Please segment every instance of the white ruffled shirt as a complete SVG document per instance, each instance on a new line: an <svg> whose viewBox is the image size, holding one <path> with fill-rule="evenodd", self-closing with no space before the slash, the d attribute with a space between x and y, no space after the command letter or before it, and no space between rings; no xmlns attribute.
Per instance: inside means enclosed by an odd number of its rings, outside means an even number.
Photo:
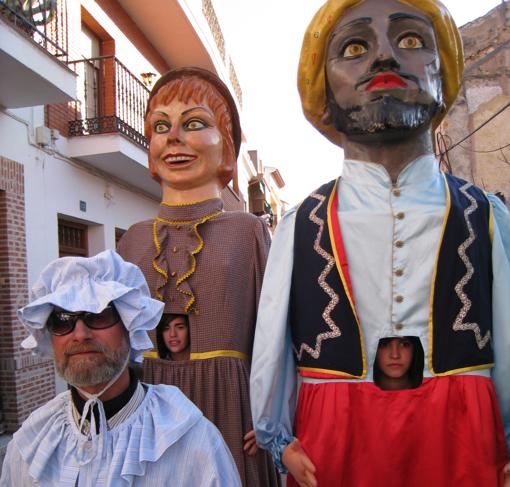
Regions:
<svg viewBox="0 0 510 487"><path fill-rule="evenodd" d="M135 487L173 485L181 487L200 487L241 486L240 479L232 456L219 432L183 394L177 387L164 385L147 385L147 393L136 410L119 424L115 424L106 432L106 443L101 460L93 456L91 440L79 432L73 413L70 391L62 393L30 415L17 432L8 446L0 481L0 487L28 487L32 486L55 487L88 487L93 482L94 487Z"/></svg>

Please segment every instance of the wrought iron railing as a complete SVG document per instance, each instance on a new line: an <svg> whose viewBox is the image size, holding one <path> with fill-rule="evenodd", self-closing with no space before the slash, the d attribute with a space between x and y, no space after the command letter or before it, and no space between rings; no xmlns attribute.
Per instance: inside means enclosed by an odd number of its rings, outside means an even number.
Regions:
<svg viewBox="0 0 510 487"><path fill-rule="evenodd" d="M149 91L140 80L133 75L115 56L102 56L93 58L71 61L67 64L78 74L78 101L75 105L75 119L69 122L69 136L75 136L92 135L117 132L122 133L144 148L148 148L148 143L144 135L144 115L149 95Z"/></svg>
<svg viewBox="0 0 510 487"><path fill-rule="evenodd" d="M20 31L24 33L28 36L35 42L63 62L68 62L68 38L67 5L66 0L40 0L36 1L18 0L0 0L0 16L15 26Z"/></svg>

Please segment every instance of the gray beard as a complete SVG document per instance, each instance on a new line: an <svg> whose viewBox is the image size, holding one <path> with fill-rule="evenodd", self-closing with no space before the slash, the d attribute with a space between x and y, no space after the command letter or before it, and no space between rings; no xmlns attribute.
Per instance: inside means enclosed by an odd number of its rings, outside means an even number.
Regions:
<svg viewBox="0 0 510 487"><path fill-rule="evenodd" d="M392 97L384 97L379 101L362 106L350 107L342 110L334 101L328 102L333 123L336 129L349 137L383 134L388 135L393 133L400 136L404 136L408 133L430 125L433 118L438 112L441 104L436 103L428 105L415 104L407 103Z"/></svg>
<svg viewBox="0 0 510 487"><path fill-rule="evenodd" d="M84 345L83 349L93 350L102 352L102 354L95 355L78 358L77 357L69 358L65 353L60 359L55 358L55 365L57 372L67 383L80 388L94 386L107 383L116 375L120 372L124 365L130 350L127 338L122 346L116 350L110 351L96 341L91 345ZM78 351L78 346L74 346L74 352Z"/></svg>

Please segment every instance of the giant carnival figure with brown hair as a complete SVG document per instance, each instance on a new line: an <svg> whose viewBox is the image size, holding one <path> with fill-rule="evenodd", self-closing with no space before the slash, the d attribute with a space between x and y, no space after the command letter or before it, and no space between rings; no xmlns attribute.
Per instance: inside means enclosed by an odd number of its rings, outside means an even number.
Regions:
<svg viewBox="0 0 510 487"><path fill-rule="evenodd" d="M241 142L241 129L236 104L223 82L212 73L199 68L179 68L164 74L151 91L146 116L145 129L149 142L149 165L152 176L161 183L163 197L159 212L153 220L137 223L120 240L119 253L142 269L154 297L164 302L164 313L168 315L187 315L189 322L189 360L146 359L144 363L144 379L151 383L163 383L177 385L220 430L234 457L244 486L254 487L277 486L279 478L269 454L257 448L254 438L249 401L249 373L258 301L270 240L266 225L262 220L249 213L223 211L221 189L232 179Z"/></svg>
<svg viewBox="0 0 510 487"><path fill-rule="evenodd" d="M344 149L345 159L341 176L317 189L281 220L273 240L261 294L252 365L251 394L257 443L271 452L279 468L290 472L287 486L353 487L400 487L503 486L508 459L506 441L510 437L510 215L497 197L442 171L434 154L433 133L458 94L463 74L463 55L460 35L447 9L437 0L328 0L313 18L304 36L297 82L305 116L326 137ZM424 351L423 382L417 387L401 390L383 390L373 382L373 368L379 340L393 337L417 337ZM297 375L302 382L296 404ZM402 367L396 360L388 366Z"/></svg>

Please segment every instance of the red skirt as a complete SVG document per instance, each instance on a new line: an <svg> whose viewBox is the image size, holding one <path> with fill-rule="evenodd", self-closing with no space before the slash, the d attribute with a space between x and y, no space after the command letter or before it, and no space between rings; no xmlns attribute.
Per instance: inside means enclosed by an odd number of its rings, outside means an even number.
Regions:
<svg viewBox="0 0 510 487"><path fill-rule="evenodd" d="M495 487L503 485L503 468L508 458L502 423L493 385L490 379L477 376L458 375L446 377L427 379L417 390L383 391L370 382L330 382L322 384L303 383L299 395L295 426L296 436L316 467L318 487ZM289 476L287 487L297 487L297 483Z"/></svg>

